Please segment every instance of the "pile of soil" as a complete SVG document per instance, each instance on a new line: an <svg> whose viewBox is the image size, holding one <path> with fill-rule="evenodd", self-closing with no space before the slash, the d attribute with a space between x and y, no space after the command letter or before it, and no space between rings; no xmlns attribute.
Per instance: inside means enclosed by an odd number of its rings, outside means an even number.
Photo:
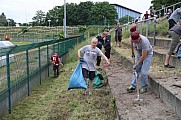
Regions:
<svg viewBox="0 0 181 120"><path fill-rule="evenodd" d="M113 95L115 97L116 101L117 108L122 120L181 120L175 112L166 106L166 105L151 89L152 88L148 88L148 92L143 94L140 94L140 98L144 100L142 101L135 101L136 97L137 99L137 95L136 91L132 93L127 93L126 88L130 86L133 72L126 67L128 66L123 65L121 59L120 59L114 55L113 56L111 62L111 66L106 70L107 72L109 84Z"/></svg>

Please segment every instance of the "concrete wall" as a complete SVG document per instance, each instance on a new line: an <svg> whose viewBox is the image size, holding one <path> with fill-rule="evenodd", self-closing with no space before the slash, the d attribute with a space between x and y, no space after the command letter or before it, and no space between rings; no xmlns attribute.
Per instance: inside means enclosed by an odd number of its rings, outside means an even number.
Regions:
<svg viewBox="0 0 181 120"><path fill-rule="evenodd" d="M181 100L176 96L168 90L162 85L160 84L150 76L149 75L148 84L149 82L149 87L151 87L151 88L156 94L160 96L160 97L163 101L168 106L177 113L177 114L181 119ZM133 63L124 57L119 54L119 53L115 51L115 55L121 59L123 62L124 60L124 66L125 64L128 68L132 69L132 67Z"/></svg>

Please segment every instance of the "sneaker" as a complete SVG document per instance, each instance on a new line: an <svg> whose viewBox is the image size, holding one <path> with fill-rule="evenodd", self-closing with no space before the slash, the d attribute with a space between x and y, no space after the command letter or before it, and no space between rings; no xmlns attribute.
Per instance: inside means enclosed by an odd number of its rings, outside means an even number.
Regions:
<svg viewBox="0 0 181 120"><path fill-rule="evenodd" d="M86 95L87 94L87 90L85 89L84 88L82 95Z"/></svg>
<svg viewBox="0 0 181 120"><path fill-rule="evenodd" d="M175 66L172 66L168 64L166 65L164 65L164 67L169 68L175 68Z"/></svg>
<svg viewBox="0 0 181 120"><path fill-rule="evenodd" d="M92 92L89 91L89 96L92 96Z"/></svg>
<svg viewBox="0 0 181 120"><path fill-rule="evenodd" d="M141 88L140 91L141 95L142 94L147 92L147 88Z"/></svg>
<svg viewBox="0 0 181 120"><path fill-rule="evenodd" d="M131 93L135 91L135 87L134 89L131 85L130 87L126 88L127 92Z"/></svg>

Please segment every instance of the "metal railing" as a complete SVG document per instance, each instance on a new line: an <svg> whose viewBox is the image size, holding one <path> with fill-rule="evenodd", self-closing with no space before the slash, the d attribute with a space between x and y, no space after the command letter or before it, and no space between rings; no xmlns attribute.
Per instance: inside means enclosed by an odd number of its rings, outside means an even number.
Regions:
<svg viewBox="0 0 181 120"><path fill-rule="evenodd" d="M162 15L163 16L167 13L168 9L168 8L172 9L172 13L176 8L175 6L181 4L181 2L178 2L178 3L168 6L165 7L164 5L161 9L157 10L155 10L154 13L156 15L158 15L159 19Z"/></svg>
<svg viewBox="0 0 181 120"><path fill-rule="evenodd" d="M159 21L158 23L155 17L154 18L150 18L145 20L139 21L135 23L136 27L136 31L137 31L141 34L147 37L148 39L148 37L152 37L153 39L152 43L151 43L154 47L156 43L156 38L158 34L165 34L163 35L159 35L164 37L166 37L168 29L168 21L167 24L166 22L164 26L160 24L159 25ZM124 25L122 26L123 30L128 31L130 32L130 28L134 26L132 25ZM164 31L162 31L164 33L161 33L161 31L158 31L162 28L163 28ZM130 33L128 33L126 37L126 38L129 37ZM159 30L158 28L159 26Z"/></svg>
<svg viewBox="0 0 181 120"><path fill-rule="evenodd" d="M53 73L51 69L50 59L51 55L55 52L59 52L58 53L61 57L62 62L64 62L67 56L66 56L70 48L74 47L77 44L83 41L84 39L84 35L73 37L62 39L60 39L30 44L17 46L17 45L11 47L5 48L1 48L0 51L0 118L7 112L11 113L11 110L13 106L14 106L24 98L27 96L29 96L31 92L37 85L41 85L43 81L47 79Z"/></svg>

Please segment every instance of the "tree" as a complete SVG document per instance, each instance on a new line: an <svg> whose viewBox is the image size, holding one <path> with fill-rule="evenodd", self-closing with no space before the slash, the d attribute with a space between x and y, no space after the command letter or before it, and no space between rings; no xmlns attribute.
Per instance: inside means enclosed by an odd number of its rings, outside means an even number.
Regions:
<svg viewBox="0 0 181 120"><path fill-rule="evenodd" d="M120 24L122 25L126 23L131 22L134 18L130 16L127 15L119 19Z"/></svg>
<svg viewBox="0 0 181 120"><path fill-rule="evenodd" d="M16 24L16 22L12 19L7 19L7 26L8 24L8 20L9 22L9 26L15 26Z"/></svg>
<svg viewBox="0 0 181 120"><path fill-rule="evenodd" d="M106 24L108 23L113 24L116 17L117 17L117 13L115 8L107 2L98 2L94 4L93 2L89 1L85 2L80 2L80 4L70 3L71 4L67 3L66 6L66 24L71 26L72 25L83 25L98 24L102 24L100 25ZM44 18L44 15L42 11L37 11L36 16L32 19L34 20L33 25L46 25L48 26L48 20L51 20L51 26L63 25L64 11L64 5L60 6L56 6L52 9L48 11ZM41 24L40 23L41 21ZM45 24L42 24L43 23Z"/></svg>
<svg viewBox="0 0 181 120"><path fill-rule="evenodd" d="M4 13L3 12L0 16L0 26L7 26L7 22L6 17Z"/></svg>
<svg viewBox="0 0 181 120"><path fill-rule="evenodd" d="M115 8L107 2L96 2L95 5L92 6L91 11L91 18L92 24L96 24L103 25L107 23L114 24L114 21L117 16L117 13Z"/></svg>
<svg viewBox="0 0 181 120"><path fill-rule="evenodd" d="M179 0L152 0L151 3L152 3L155 10L161 9L163 5L164 6L169 6L177 3L181 1ZM178 7L177 5L176 7Z"/></svg>
<svg viewBox="0 0 181 120"><path fill-rule="evenodd" d="M45 21L45 25L49 26L48 25L48 20L51 20L51 25L54 26L58 26L63 25L64 11L64 6L55 6L53 9L48 11L46 15Z"/></svg>
<svg viewBox="0 0 181 120"><path fill-rule="evenodd" d="M91 8L93 7L94 3L90 1L86 1L88 2L80 2L80 4L78 5L76 13L77 17L77 21L78 23L76 24L83 25L87 25L91 23L91 17L92 19L91 14Z"/></svg>
<svg viewBox="0 0 181 120"><path fill-rule="evenodd" d="M40 25L40 26L44 24L45 22L45 12L41 11L43 10L38 10L35 15L32 19L36 25Z"/></svg>

